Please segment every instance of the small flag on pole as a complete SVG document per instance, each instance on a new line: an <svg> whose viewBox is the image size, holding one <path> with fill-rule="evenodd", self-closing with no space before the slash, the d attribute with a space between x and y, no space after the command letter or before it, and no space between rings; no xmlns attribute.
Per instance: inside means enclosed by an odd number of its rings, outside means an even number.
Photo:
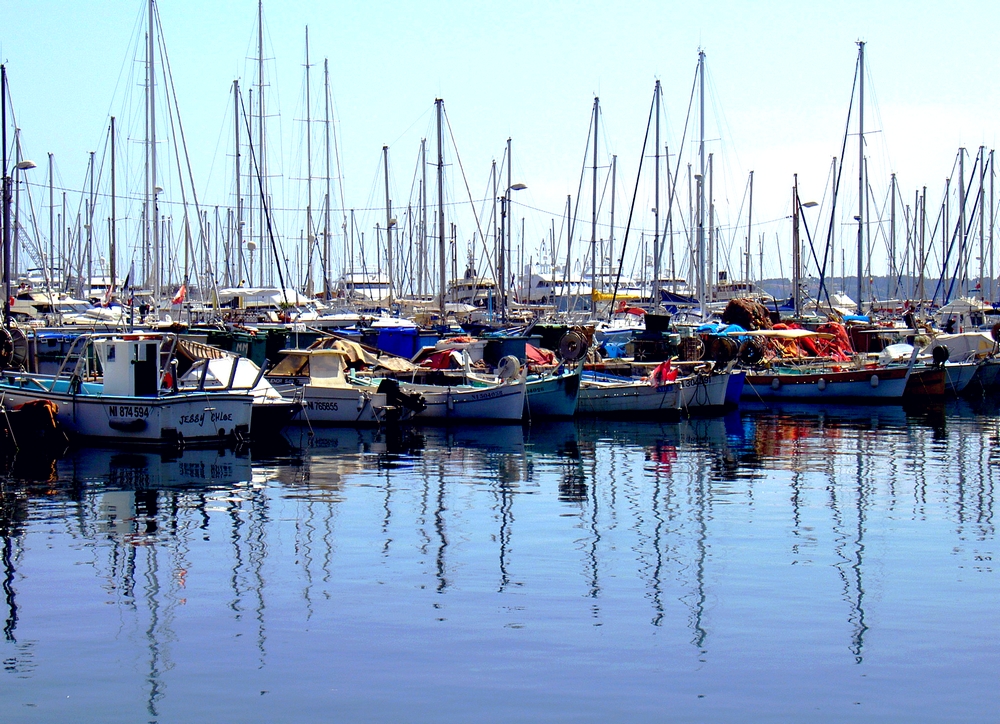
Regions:
<svg viewBox="0 0 1000 724"><path fill-rule="evenodd" d="M181 286L173 298L171 302L172 305L177 305L181 304L185 301L187 293L186 283L181 285Z"/></svg>

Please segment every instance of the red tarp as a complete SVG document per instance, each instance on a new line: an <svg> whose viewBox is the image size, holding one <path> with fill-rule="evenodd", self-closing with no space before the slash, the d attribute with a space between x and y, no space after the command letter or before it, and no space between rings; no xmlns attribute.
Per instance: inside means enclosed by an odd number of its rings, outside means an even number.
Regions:
<svg viewBox="0 0 1000 724"><path fill-rule="evenodd" d="M527 342L525 346L527 362L535 364L548 365L555 364L555 356L553 352L535 347Z"/></svg>

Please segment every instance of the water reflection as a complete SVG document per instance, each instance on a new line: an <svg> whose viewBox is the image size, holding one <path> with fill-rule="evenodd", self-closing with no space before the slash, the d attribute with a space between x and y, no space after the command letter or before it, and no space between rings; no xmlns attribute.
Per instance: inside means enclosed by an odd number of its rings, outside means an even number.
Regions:
<svg viewBox="0 0 1000 724"><path fill-rule="evenodd" d="M82 549L97 586L78 595L107 601L126 633L118 645L142 640L146 715L160 717L185 646L200 630L185 612L190 600L227 637L232 656L267 671L293 629L313 629L326 636L355 620L386 626L377 614L388 604L391 624L419 633L429 609L435 624L477 619L488 637L491 623L502 619L504 628L554 631L571 647L579 621L598 627L611 625L628 637L678 636L697 665L731 659L732 640L744 641L774 607L788 618L779 625L817 627L855 667L866 664L883 605L879 595L919 566L893 554L916 531L977 573L992 574L994 495L1000 422L963 404L917 415L898 408L824 408L771 406L721 418L667 424L587 421L495 427L440 427L388 431L327 428L286 430L283 436L245 452L201 450L174 456L115 450L73 450L36 480L5 482L0 490L0 525L6 671L29 677L38 665L30 642L17 641L19 622L47 614L21 605L18 591L38 584L20 572L47 557ZM28 538L48 535L50 547L27 545Z"/></svg>

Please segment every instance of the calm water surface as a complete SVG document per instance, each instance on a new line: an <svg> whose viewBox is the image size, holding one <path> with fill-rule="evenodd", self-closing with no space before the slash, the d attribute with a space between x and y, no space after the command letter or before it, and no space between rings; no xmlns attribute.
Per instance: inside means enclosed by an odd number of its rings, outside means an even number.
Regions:
<svg viewBox="0 0 1000 724"><path fill-rule="evenodd" d="M179 457L108 450L76 450L50 462L36 457L10 462L0 501L2 564L0 719L4 722L250 722L305 721L466 722L556 721L995 722L1000 705L1000 578L994 516L1000 425L997 411L953 403L937 413L909 415L894 407L823 411L784 407L680 424L566 423L500 428L424 428L389 436L354 430L286 430L285 439L247 453L188 451Z"/></svg>

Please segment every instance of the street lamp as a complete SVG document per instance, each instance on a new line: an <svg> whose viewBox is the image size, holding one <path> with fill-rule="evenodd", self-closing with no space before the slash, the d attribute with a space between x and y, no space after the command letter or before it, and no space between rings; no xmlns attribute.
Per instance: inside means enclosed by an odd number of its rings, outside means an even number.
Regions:
<svg viewBox="0 0 1000 724"><path fill-rule="evenodd" d="M501 319L504 324L507 320L507 303L506 280L507 273L505 261L509 251L509 229L505 232L505 222L507 207L510 202L510 192L522 190L528 187L523 183L515 183L508 186L500 199L501 203L501 216L500 239L497 267L499 282L499 288L501 311Z"/></svg>

